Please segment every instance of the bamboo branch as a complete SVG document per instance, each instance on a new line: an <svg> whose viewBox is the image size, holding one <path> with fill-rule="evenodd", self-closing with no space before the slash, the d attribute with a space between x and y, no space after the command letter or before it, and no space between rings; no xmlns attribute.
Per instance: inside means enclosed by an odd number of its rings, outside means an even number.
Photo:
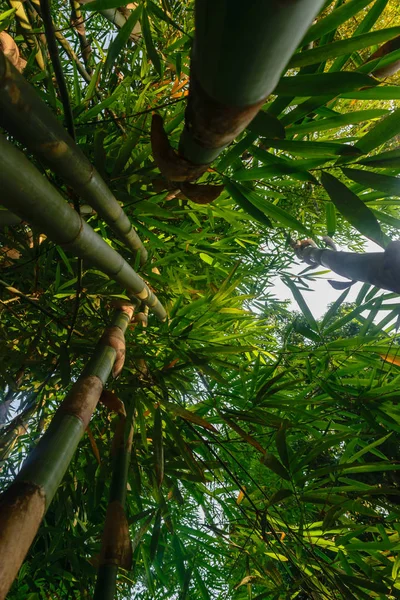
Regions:
<svg viewBox="0 0 400 600"><path fill-rule="evenodd" d="M144 264L147 259L147 252L125 213L104 181L79 148L69 136L52 112L9 61L0 52L0 124L39 157L89 204L95 208L99 214L124 243L136 254L140 254L140 263Z"/></svg>
<svg viewBox="0 0 400 600"><path fill-rule="evenodd" d="M34 450L30 454L15 480L0 498L0 600L4 599L14 579L35 536L46 511L58 488L95 409L105 384L119 355L125 351L124 333L133 314L133 306L123 305L116 313L109 328L104 333L98 344L90 361L56 412L49 427Z"/></svg>
<svg viewBox="0 0 400 600"><path fill-rule="evenodd" d="M92 49L90 43L87 38L85 28L84 22L80 8L80 3L76 0L70 0L71 12L71 25L76 29L79 39L82 56L87 72L90 76L92 73L92 69L90 65L90 61L92 53Z"/></svg>
<svg viewBox="0 0 400 600"><path fill-rule="evenodd" d="M121 256L99 236L61 196L20 151L9 142L0 134L0 159L2 166L0 170L0 184L2 191L2 203L16 214L48 236L51 240L97 267L117 282L131 294L147 304L160 320L165 320L166 316L165 310L155 295L140 277Z"/></svg>
<svg viewBox="0 0 400 600"><path fill-rule="evenodd" d="M24 38L29 48L35 52L35 59L39 67L42 71L46 70L45 62L38 41L35 36L32 32L32 27L22 2L19 0L10 0L11 7L16 9L16 16L18 23L21 28Z"/></svg>

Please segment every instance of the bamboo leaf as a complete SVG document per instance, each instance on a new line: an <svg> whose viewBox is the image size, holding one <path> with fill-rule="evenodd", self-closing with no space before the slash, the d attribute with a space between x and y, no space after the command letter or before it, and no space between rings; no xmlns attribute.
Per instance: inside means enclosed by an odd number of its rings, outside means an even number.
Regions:
<svg viewBox="0 0 400 600"><path fill-rule="evenodd" d="M335 205L331 202L326 202L325 206L326 216L327 232L328 236L332 237L335 234L336 230L336 216Z"/></svg>
<svg viewBox="0 0 400 600"><path fill-rule="evenodd" d="M147 10L143 7L141 23L143 35L146 47L147 54L158 74L161 76L162 72L160 59L157 51L154 45L153 39L151 33Z"/></svg>
<svg viewBox="0 0 400 600"><path fill-rule="evenodd" d="M274 92L280 96L299 96L303 97L344 94L344 93L363 88L376 86L379 82L368 76L357 72L348 72L344 71L336 73L327 73L308 75L298 75L290 77L283 77L279 82Z"/></svg>
<svg viewBox="0 0 400 600"><path fill-rule="evenodd" d="M304 37L301 45L305 45L312 41L317 39L335 29L348 20L363 9L370 4L372 0L350 0L350 1L339 7L334 10L324 18L319 20L315 24L311 26L307 33Z"/></svg>
<svg viewBox="0 0 400 600"><path fill-rule="evenodd" d="M283 139L285 136L285 130L282 124L276 117L265 111L260 110L256 116L250 123L246 128L259 136L264 136L268 138L276 139Z"/></svg>
<svg viewBox="0 0 400 600"><path fill-rule="evenodd" d="M266 214L268 217L273 219L283 226L288 227L294 230L304 233L309 236L311 236L311 232L298 220L283 209L265 199L261 198L259 195L240 184L231 182L234 188L238 189L245 198L259 210Z"/></svg>
<svg viewBox="0 0 400 600"><path fill-rule="evenodd" d="M141 4L135 9L134 9L124 25L122 26L114 40L110 43L104 67L104 72L107 73L111 70L118 57L130 38L131 33L142 13L142 6Z"/></svg>
<svg viewBox="0 0 400 600"><path fill-rule="evenodd" d="M153 444L154 458L156 478L156 482L159 488L161 486L164 476L164 457L163 438L162 421L161 410L159 406L155 409L153 432Z"/></svg>
<svg viewBox="0 0 400 600"><path fill-rule="evenodd" d="M298 67L302 67L326 61L333 58L343 55L348 54L361 49L388 41L400 35L400 27L392 27L386 29L375 31L357 36L347 39L334 42L316 47L306 51L300 52L294 55L288 64L288 68Z"/></svg>
<svg viewBox="0 0 400 600"><path fill-rule="evenodd" d="M267 227L272 227L272 224L268 217L251 202L246 198L242 192L235 183L228 180L229 179L224 179L225 188L231 196L234 201L246 212L255 219Z"/></svg>
<svg viewBox="0 0 400 600"><path fill-rule="evenodd" d="M359 198L359 197L350 190L340 181L330 174L323 172L321 177L321 181L330 198L340 213L345 217L348 222L364 235L383 247L387 244L387 238L383 233L376 218L368 207Z"/></svg>
<svg viewBox="0 0 400 600"><path fill-rule="evenodd" d="M367 153L388 141L400 133L400 108L383 119L357 142L357 146L362 152Z"/></svg>
<svg viewBox="0 0 400 600"><path fill-rule="evenodd" d="M292 280L286 277L283 282L289 287L304 316L309 325L314 332L318 332L318 325L302 295L295 284Z"/></svg>
<svg viewBox="0 0 400 600"><path fill-rule="evenodd" d="M383 168L393 168L400 169L400 150L396 149L385 152L372 156L364 158L361 160L357 161L357 164L361 164L365 166Z"/></svg>
<svg viewBox="0 0 400 600"><path fill-rule="evenodd" d="M313 132L324 131L349 125L356 124L378 118L383 116L389 112L385 109L369 109L367 110L363 110L340 114L328 118L318 119L314 119L310 122L305 123L298 125L291 125L286 128L287 135L309 133Z"/></svg>
<svg viewBox="0 0 400 600"><path fill-rule="evenodd" d="M290 476L285 468L279 461L275 456L267 452L264 457L259 461L263 464L269 469L275 473L280 477L286 480L290 480Z"/></svg>
<svg viewBox="0 0 400 600"><path fill-rule="evenodd" d="M350 179L360 184L365 187L384 192L392 196L400 196L400 178L373 172L365 170L361 170L352 168L342 168L343 173Z"/></svg>

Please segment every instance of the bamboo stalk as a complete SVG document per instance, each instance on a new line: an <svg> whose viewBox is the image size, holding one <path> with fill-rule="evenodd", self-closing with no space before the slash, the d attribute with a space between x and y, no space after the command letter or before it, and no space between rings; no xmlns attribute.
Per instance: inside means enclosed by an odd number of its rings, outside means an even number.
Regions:
<svg viewBox="0 0 400 600"><path fill-rule="evenodd" d="M0 134L0 159L2 166L0 170L0 184L2 191L1 203L25 221L37 228L50 239L75 255L88 261L117 282L131 294L145 303L161 321L166 319L166 311L154 294L141 278L121 256L103 240L61 196L20 151Z"/></svg>
<svg viewBox="0 0 400 600"><path fill-rule="evenodd" d="M35 52L35 59L39 67L43 72L46 68L42 52L40 46L36 37L32 32L32 27L22 2L19 0L10 0L11 7L16 9L16 18L20 26L25 40L30 49Z"/></svg>
<svg viewBox="0 0 400 600"><path fill-rule="evenodd" d="M71 12L71 16L70 20L72 26L76 29L79 39L82 57L87 71L90 76L92 72L90 61L92 53L92 49L89 41L86 36L84 21L78 0L70 0Z"/></svg>
<svg viewBox="0 0 400 600"><path fill-rule="evenodd" d="M362 254L349 252L338 252L333 250L316 248L309 245L295 247L296 255L303 261L316 266L320 265L330 269L336 273L353 281L359 281L368 283L374 286L400 294L400 241L392 241L386 248L384 252Z"/></svg>
<svg viewBox="0 0 400 600"><path fill-rule="evenodd" d="M0 124L42 160L87 202L91 205L118 236L135 254L139 252L141 265L147 261L147 252L126 214L100 175L69 136L52 112L23 77L0 52Z"/></svg>
<svg viewBox="0 0 400 600"><path fill-rule="evenodd" d="M315 16L323 4L323 0L298 0L294 2L283 2L279 0L255 0L247 2L240 0L204 0L195 2L195 39L192 54L189 98L186 112L185 127L180 140L180 152L183 158L195 164L207 164L213 161L222 151L248 124L255 116L267 98L273 91L283 71Z"/></svg>
<svg viewBox="0 0 400 600"><path fill-rule="evenodd" d="M106 381L112 370L115 362L124 347L124 333L133 314L133 306L125 305L116 311L110 327L106 329L95 350L92 358L56 412L49 427L35 448L26 460L21 470L12 484L0 497L0 600L4 599L14 579L35 536L43 517L57 490L94 411Z"/></svg>
<svg viewBox="0 0 400 600"><path fill-rule="evenodd" d="M120 415L114 436L112 453L113 457L113 469L106 517L102 540L102 545L94 595L94 600L113 600L115 595L117 575L119 566L129 571L132 561L132 549L129 532L129 527L125 512L125 502L133 434L132 418L128 418L124 415Z"/></svg>

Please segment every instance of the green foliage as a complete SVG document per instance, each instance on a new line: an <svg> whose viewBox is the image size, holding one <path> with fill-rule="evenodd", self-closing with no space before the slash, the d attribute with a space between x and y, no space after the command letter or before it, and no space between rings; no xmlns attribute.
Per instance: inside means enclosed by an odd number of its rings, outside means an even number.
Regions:
<svg viewBox="0 0 400 600"><path fill-rule="evenodd" d="M399 227L398 196L399 153L395 145L400 126L398 74L380 83L361 68L378 43L393 37L400 23L398 4L385 0L326 3L262 112L201 178L200 183L225 183L224 193L211 204L194 204L161 177L151 154L150 133L151 112L161 112L172 146L177 149L183 125L193 31L193 1L139 2L137 8L120 11L115 25L106 20L118 5L114 0L97 0L86 6L84 25L92 47L91 81L86 84L64 47L59 50L70 94L79 147L101 172L147 247L150 261L140 268L95 212L89 212L84 219L137 269L167 308L169 319L160 324L150 315L147 329L133 323L127 331L127 361L119 379L109 384L134 418L133 446L128 476L126 509L133 549L133 568L118 571L117 598L197 599L396 598L400 597L399 563L399 345L397 296L364 285L355 303L346 304L346 289L318 322L307 305L307 287L319 275L308 271L294 278L288 237L329 235L349 249L362 250L365 235L384 245ZM22 223L0 229L2 272L0 306L3 322L1 353L0 453L2 489L14 478L23 459L50 423L58 404L85 365L108 319L112 301L127 296L112 280L84 263L81 281L77 259ZM115 418L100 403L8 597L12 600L92 597L109 490ZM4 4L2 19L28 63L23 74L62 120L61 104L50 64L41 72L25 31L23 36L16 14ZM56 26L82 62L75 28L69 26L69 7L54 1L51 12ZM302 314L294 314L274 294L275 277L285 279ZM72 192L43 164L34 163L70 202ZM42 48L42 23L32 4L27 14Z"/></svg>

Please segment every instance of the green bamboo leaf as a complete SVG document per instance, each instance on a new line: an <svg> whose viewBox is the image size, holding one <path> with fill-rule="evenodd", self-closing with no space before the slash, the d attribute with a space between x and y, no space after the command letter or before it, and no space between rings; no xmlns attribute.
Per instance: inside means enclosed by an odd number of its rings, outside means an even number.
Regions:
<svg viewBox="0 0 400 600"><path fill-rule="evenodd" d="M246 128L250 131L257 134L257 136L264 136L268 138L272 138L283 139L285 136L285 130L281 122L276 117L265 111L260 110L256 116L250 123Z"/></svg>
<svg viewBox="0 0 400 600"><path fill-rule="evenodd" d="M286 130L287 135L306 133L309 133L337 128L352 124L356 124L381 117L388 113L387 109L369 109L367 110L363 110L351 112L344 114L338 114L332 117L320 119L315 119L310 122L298 125L290 125Z"/></svg>
<svg viewBox="0 0 400 600"><path fill-rule="evenodd" d="M357 142L357 146L363 153L367 153L388 141L400 133L400 107L388 116L384 118L364 136Z"/></svg>
<svg viewBox="0 0 400 600"><path fill-rule="evenodd" d="M164 476L164 457L163 440L162 419L161 410L159 406L155 409L153 432L153 444L154 458L156 478L156 482L159 488L161 486Z"/></svg>
<svg viewBox="0 0 400 600"><path fill-rule="evenodd" d="M265 139L264 144L270 147L286 151L296 155L307 156L305 157L324 156L347 155L349 156L361 154L358 148L346 144L342 144L334 142L322 142L290 140L281 140Z"/></svg>
<svg viewBox="0 0 400 600"><path fill-rule="evenodd" d="M235 183L225 178L224 183L226 189L231 196L234 201L246 212L255 219L267 227L272 227L272 224L268 217L251 202L246 198L242 192Z"/></svg>
<svg viewBox="0 0 400 600"><path fill-rule="evenodd" d="M297 319L296 319L293 324L293 328L296 332L313 341L317 342L321 341L319 335L314 332L311 328L304 323Z"/></svg>
<svg viewBox="0 0 400 600"><path fill-rule="evenodd" d="M156 513L154 525L151 537L150 544L150 561L153 562L155 558L158 546L160 536L161 528L161 509L158 509Z"/></svg>
<svg viewBox="0 0 400 600"><path fill-rule="evenodd" d="M336 220L336 214L335 205L331 202L326 202L325 207L326 214L327 234L332 237L335 234L337 221Z"/></svg>
<svg viewBox="0 0 400 600"><path fill-rule="evenodd" d="M369 100L391 100L400 99L400 86L379 86L371 88L368 89L356 90L352 92L340 93L340 98L350 99Z"/></svg>
<svg viewBox="0 0 400 600"><path fill-rule="evenodd" d="M292 293L304 316L309 325L314 332L318 333L319 330L318 325L302 295L293 281L287 277L284 279L284 283L288 286Z"/></svg>
<svg viewBox="0 0 400 600"><path fill-rule="evenodd" d="M345 290L333 304L326 313L322 321L321 325L321 329L323 330L330 320L336 315L338 310L341 305L345 300L350 290L349 289L349 288Z"/></svg>
<svg viewBox="0 0 400 600"><path fill-rule="evenodd" d="M121 0L94 0L86 4L81 4L81 11L98 11L121 7Z"/></svg>
<svg viewBox="0 0 400 600"><path fill-rule="evenodd" d="M382 212L373 208L371 210L380 222L384 223L389 226L398 229L400 228L400 219L396 218L391 215Z"/></svg>
<svg viewBox="0 0 400 600"><path fill-rule="evenodd" d="M400 178L373 172L365 170L361 170L352 168L342 168L343 173L351 180L367 188L371 188L375 190L384 192L392 196L396 196L400 197Z"/></svg>
<svg viewBox="0 0 400 600"><path fill-rule="evenodd" d="M354 462L360 458L362 456L371 450L375 448L385 442L388 438L392 436L393 432L389 432L388 434L369 444L365 446L364 447L349 458L348 457L348 462Z"/></svg>
<svg viewBox="0 0 400 600"><path fill-rule="evenodd" d="M263 198L254 192L246 188L238 183L233 184L242 194L250 202L259 210L265 213L270 217L285 227L288 227L296 231L304 233L308 236L312 235L310 231L298 220L283 209Z"/></svg>
<svg viewBox="0 0 400 600"><path fill-rule="evenodd" d="M277 431L275 436L275 440L278 453L281 460L284 466L289 470L290 468L289 454L286 437L286 427L280 427Z"/></svg>
<svg viewBox="0 0 400 600"><path fill-rule="evenodd" d="M279 503L283 502L286 498L293 496L293 491L289 489L283 488L272 494L268 502L268 506L272 506Z"/></svg>
<svg viewBox="0 0 400 600"><path fill-rule="evenodd" d="M222 157L217 166L218 171L223 171L234 163L238 157L246 151L253 143L257 138L257 134L251 133L246 133L244 137L240 141L236 143L231 145L227 151Z"/></svg>
<svg viewBox="0 0 400 600"><path fill-rule="evenodd" d="M145 43L147 53L148 57L152 62L154 67L159 75L162 76L162 71L160 59L157 51L154 45L151 33L147 10L143 7L141 23L143 35Z"/></svg>
<svg viewBox="0 0 400 600"><path fill-rule="evenodd" d="M343 5L336 8L324 18L319 20L315 24L311 26L307 33L304 37L301 44L303 46L314 40L315 40L335 29L345 22L350 19L356 14L370 4L372 0L351 0Z"/></svg>
<svg viewBox="0 0 400 600"><path fill-rule="evenodd" d="M350 190L340 181L330 174L323 172L321 176L321 181L330 198L338 210L350 224L367 237L371 239L384 248L388 241L387 237L382 231L376 218L371 211L359 197Z"/></svg>
<svg viewBox="0 0 400 600"><path fill-rule="evenodd" d="M107 73L111 70L115 62L128 41L132 32L132 31L141 15L142 11L142 5L140 4L131 14L124 25L122 26L114 40L110 43L104 67L104 72Z"/></svg>
<svg viewBox="0 0 400 600"><path fill-rule="evenodd" d="M315 74L311 75L298 75L290 77L282 77L273 93L282 96L299 96L304 97L330 95L340 95L353 90L359 90L360 88L376 86L379 82L367 75L356 72L344 71L343 72Z"/></svg>
<svg viewBox="0 0 400 600"><path fill-rule="evenodd" d="M61 345L59 352L59 362L61 378L62 386L66 387L70 384L71 380L71 376L70 361L68 349L66 345Z"/></svg>
<svg viewBox="0 0 400 600"><path fill-rule="evenodd" d="M395 149L397 150L392 150L371 156L358 161L357 160L357 164L361 164L365 166L385 168L393 168L400 169L400 149Z"/></svg>
<svg viewBox="0 0 400 600"><path fill-rule="evenodd" d="M267 452L264 457L259 461L263 464L269 469L279 476L286 480L290 480L290 476L285 468L275 456Z"/></svg>
<svg viewBox="0 0 400 600"><path fill-rule="evenodd" d="M359 35L348 39L333 42L329 44L321 45L315 48L295 54L288 64L288 68L299 67L316 64L343 55L348 54L361 49L388 41L400 35L400 27L393 27Z"/></svg>

